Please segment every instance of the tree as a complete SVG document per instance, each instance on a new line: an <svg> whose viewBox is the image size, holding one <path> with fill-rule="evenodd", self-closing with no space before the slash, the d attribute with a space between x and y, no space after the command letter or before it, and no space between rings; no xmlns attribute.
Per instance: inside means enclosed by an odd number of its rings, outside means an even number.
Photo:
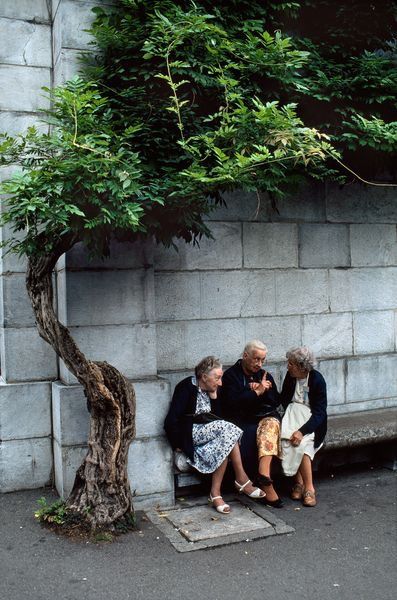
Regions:
<svg viewBox="0 0 397 600"><path fill-rule="evenodd" d="M324 133L302 122L295 103L283 104L271 94L271 87L283 85L299 94L305 82L300 73L309 56L307 50L298 49L290 37L262 30L270 13L278 15L280 9L294 11L296 3L270 3L266 9L258 2L220 2L211 9L211 3L122 0L114 12L98 9L93 31L100 52L96 62L85 66L86 79L77 78L51 91L52 107L44 117L51 125L51 133L44 134L31 127L25 136L3 136L0 148L1 164L18 164L23 168L1 186L7 196L2 218L19 235L7 240L8 249L28 257L27 286L41 337L48 342L83 386L91 413L88 453L77 473L73 489L67 501L67 510L91 528L116 526L133 518L133 505L126 472L127 451L135 432L135 399L132 385L112 365L87 359L54 313L51 274L59 257L81 241L92 255L107 257L111 238L130 241L147 237L168 245L177 237L191 243L210 233L204 218L221 201L224 190L243 189L268 193L278 198L307 174L315 178L339 175L325 163L326 158L339 156ZM241 11L245 12L246 19L241 23Z"/></svg>

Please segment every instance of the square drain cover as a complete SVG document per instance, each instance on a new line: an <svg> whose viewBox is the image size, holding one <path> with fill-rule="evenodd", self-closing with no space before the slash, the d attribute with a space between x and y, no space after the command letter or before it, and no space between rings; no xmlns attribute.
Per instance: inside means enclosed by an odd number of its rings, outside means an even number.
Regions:
<svg viewBox="0 0 397 600"><path fill-rule="evenodd" d="M231 513L227 515L217 513L208 503L206 498L198 498L181 501L175 506L168 509L145 511L147 516L164 534L178 551L183 552L212 547L270 536L294 532L293 528L277 517L263 505L251 500L245 496L229 498L225 496L225 500L231 507Z"/></svg>

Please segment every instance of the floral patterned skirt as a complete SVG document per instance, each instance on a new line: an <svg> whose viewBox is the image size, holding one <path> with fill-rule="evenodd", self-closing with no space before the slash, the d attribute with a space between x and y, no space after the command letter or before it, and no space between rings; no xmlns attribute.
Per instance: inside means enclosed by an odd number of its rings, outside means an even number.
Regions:
<svg viewBox="0 0 397 600"><path fill-rule="evenodd" d="M257 430L257 437L258 459L260 459L265 456L280 456L280 424L279 420L273 417L265 417L259 422Z"/></svg>
<svg viewBox="0 0 397 600"><path fill-rule="evenodd" d="M228 456L235 445L240 439L243 433L241 429L228 421L220 420L205 424L193 424L193 436L194 458L193 462L188 459L188 462L201 473L213 473L222 463Z"/></svg>

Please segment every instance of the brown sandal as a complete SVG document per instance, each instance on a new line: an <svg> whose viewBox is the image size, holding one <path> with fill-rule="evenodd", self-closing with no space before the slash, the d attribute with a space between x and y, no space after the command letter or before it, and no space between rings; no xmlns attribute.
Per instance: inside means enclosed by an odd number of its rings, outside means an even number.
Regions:
<svg viewBox="0 0 397 600"><path fill-rule="evenodd" d="M307 507L312 507L316 506L317 500L316 502L316 497L315 492L307 491L306 490L303 494L303 505Z"/></svg>
<svg viewBox="0 0 397 600"><path fill-rule="evenodd" d="M298 501L302 499L303 493L303 485L299 483L296 483L292 488L290 496L292 500L294 500Z"/></svg>

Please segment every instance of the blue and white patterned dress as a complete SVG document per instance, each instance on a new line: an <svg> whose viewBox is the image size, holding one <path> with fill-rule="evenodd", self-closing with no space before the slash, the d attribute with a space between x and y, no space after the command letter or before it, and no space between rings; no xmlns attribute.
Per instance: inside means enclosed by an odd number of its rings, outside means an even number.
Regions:
<svg viewBox="0 0 397 600"><path fill-rule="evenodd" d="M188 457L187 461L196 469L202 473L213 473L222 463L242 436L243 431L238 427L232 423L222 420L218 420L205 424L193 424L193 433L194 459L193 463ZM206 392L198 388L196 408L196 414L211 412L211 400ZM196 378L192 376L192 383L197 386Z"/></svg>

